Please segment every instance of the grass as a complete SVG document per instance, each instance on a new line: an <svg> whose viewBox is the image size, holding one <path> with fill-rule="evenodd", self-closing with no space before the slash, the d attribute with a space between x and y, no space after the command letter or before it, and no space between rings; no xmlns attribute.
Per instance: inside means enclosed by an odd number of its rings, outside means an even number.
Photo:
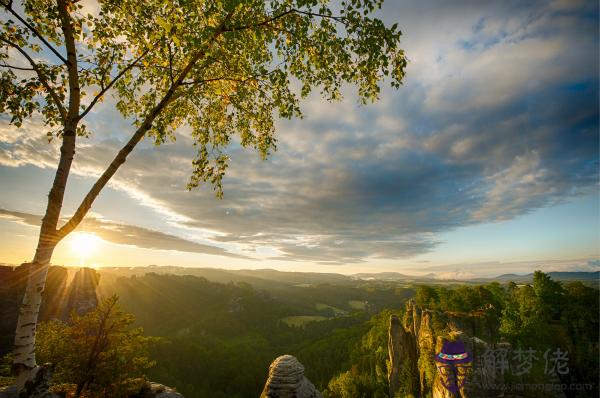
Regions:
<svg viewBox="0 0 600 398"><path fill-rule="evenodd" d="M304 327L307 323L327 320L329 318L322 316L311 316L305 315L307 316L289 316L281 319L286 325L296 327Z"/></svg>
<svg viewBox="0 0 600 398"><path fill-rule="evenodd" d="M358 310L365 310L367 306L367 303L364 301L355 300L351 300L348 302L351 308Z"/></svg>
<svg viewBox="0 0 600 398"><path fill-rule="evenodd" d="M331 309L336 317L338 316L342 316L347 314L347 311L345 311L339 308L325 304L321 303L316 303L314 307L318 310L316 311L321 311L329 309Z"/></svg>

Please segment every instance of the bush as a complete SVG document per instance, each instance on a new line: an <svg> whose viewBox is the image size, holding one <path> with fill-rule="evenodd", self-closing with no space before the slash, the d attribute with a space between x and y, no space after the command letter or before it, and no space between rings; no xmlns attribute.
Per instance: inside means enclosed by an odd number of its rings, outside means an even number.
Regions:
<svg viewBox="0 0 600 398"><path fill-rule="evenodd" d="M155 364L148 357L148 347L156 338L144 336L142 328L131 328L134 321L133 315L122 312L118 305L118 298L113 296L106 299L94 310L82 316L73 313L68 324L55 320L41 324L38 328L36 354L40 363L51 362L54 366L53 389L77 397L125 397L139 389L144 381L143 373Z"/></svg>

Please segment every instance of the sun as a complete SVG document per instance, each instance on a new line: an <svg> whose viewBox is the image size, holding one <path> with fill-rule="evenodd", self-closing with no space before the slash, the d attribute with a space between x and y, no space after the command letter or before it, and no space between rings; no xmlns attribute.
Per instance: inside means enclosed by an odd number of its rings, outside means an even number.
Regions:
<svg viewBox="0 0 600 398"><path fill-rule="evenodd" d="M72 251L80 258L81 262L80 266L83 266L87 257L94 252L101 240L99 237L94 234L88 233L75 233L72 238L70 243Z"/></svg>

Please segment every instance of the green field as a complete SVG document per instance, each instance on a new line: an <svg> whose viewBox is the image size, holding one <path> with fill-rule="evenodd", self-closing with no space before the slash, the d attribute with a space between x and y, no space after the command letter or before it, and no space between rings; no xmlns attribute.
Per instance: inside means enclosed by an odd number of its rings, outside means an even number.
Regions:
<svg viewBox="0 0 600 398"><path fill-rule="evenodd" d="M348 302L349 306L353 309L360 310L366 310L367 306L367 302L358 300L351 300Z"/></svg>
<svg viewBox="0 0 600 398"><path fill-rule="evenodd" d="M342 316L347 314L347 311L341 309L333 306L321 303L316 303L315 307L317 311L329 310L327 309L332 310L335 316Z"/></svg>
<svg viewBox="0 0 600 398"><path fill-rule="evenodd" d="M280 320L288 326L295 327L304 327L307 323L327 320L329 318L322 316L305 316L288 316Z"/></svg>

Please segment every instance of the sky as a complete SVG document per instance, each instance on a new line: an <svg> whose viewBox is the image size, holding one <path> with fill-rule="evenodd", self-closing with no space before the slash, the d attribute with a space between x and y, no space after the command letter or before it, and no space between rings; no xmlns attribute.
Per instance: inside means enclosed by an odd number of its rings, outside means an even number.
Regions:
<svg viewBox="0 0 600 398"><path fill-rule="evenodd" d="M348 88L341 103L327 103L314 94L301 103L304 119L276 121L278 150L264 162L254 151L230 147L232 162L223 183L224 197L218 200L209 186L189 192L185 189L194 155L186 128L177 132L177 140L157 147L149 140L142 141L97 200L83 224L59 245L52 260L56 265L123 266L168 265L246 269L252 268L345 273L393 271L417 275L432 272L441 278L463 278L543 271L600 271L599 140L599 31L597 2L572 0L538 1L397 1L387 0L378 15L387 24L398 23L409 64L403 86L396 91L384 83L379 102L361 106L352 88ZM57 142L48 144L44 127L33 119L17 129L0 116L0 262L16 264L32 259L41 217L58 159ZM114 108L114 100L107 100L86 119L93 136L80 140L62 214L68 216L134 129ZM96 237L88 250L78 249L83 232Z"/></svg>

